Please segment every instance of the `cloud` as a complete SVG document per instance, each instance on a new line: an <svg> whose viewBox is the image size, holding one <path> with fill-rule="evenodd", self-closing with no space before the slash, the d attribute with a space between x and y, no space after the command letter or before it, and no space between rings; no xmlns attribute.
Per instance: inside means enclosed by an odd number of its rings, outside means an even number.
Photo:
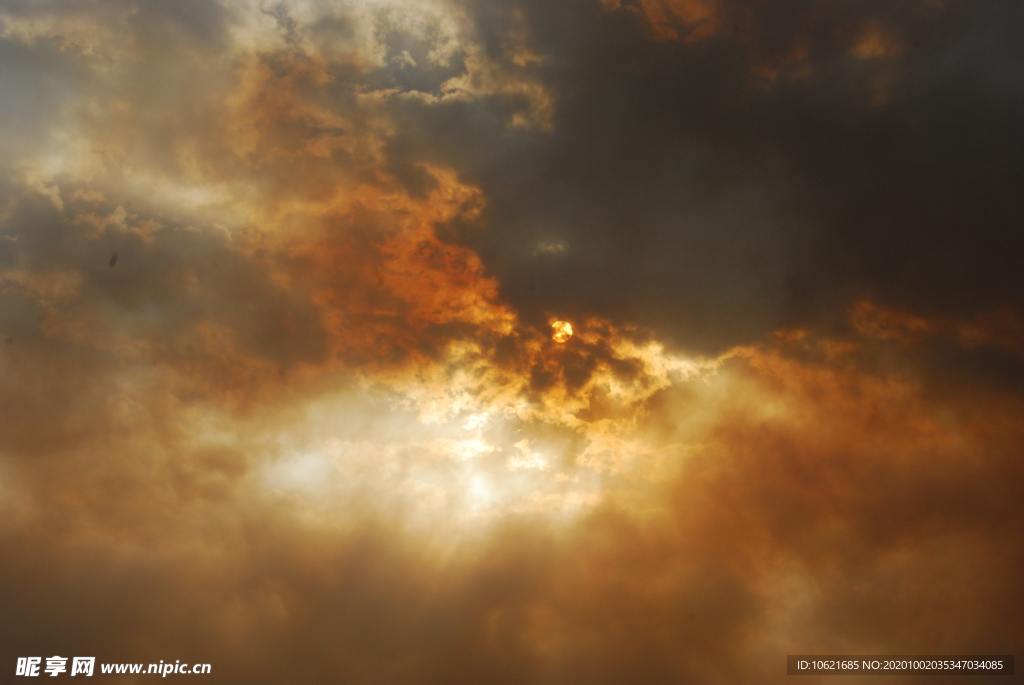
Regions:
<svg viewBox="0 0 1024 685"><path fill-rule="evenodd" d="M1019 478L1020 398L993 391L984 407L951 391L937 398L917 379L895 376L850 356L841 362L802 359L787 342L740 350L704 381L667 387L646 402L648 418L632 435L656 450L606 484L601 505L564 522L529 511L480 520L465 529L449 508L416 523L428 500L402 502L407 474L423 468L423 454L389 452L385 445L401 439L383 407L366 407L363 420L296 423L287 407L248 418L219 416L221 430L181 431L154 451L150 422L124 426L118 434L82 438L70 453L17 467L17 490L28 498L28 509L5 519L5 587L11 653L94 653L106 658L211 660L219 682L276 682L297 674L314 681L464 682L499 681L612 683L639 676L651 681L782 682L783 655L812 646L827 651L1013 651L1015 574L1021 555L1014 533L1021 523L1012 485ZM295 449L287 434L317 437L313 430L343 436L365 433L377 446L366 452L368 474L384 468L392 493L380 499L358 497L373 476L357 475L354 451L344 443L325 471L308 482L273 455L275 448ZM353 397L324 416L349 417L363 401ZM259 475L265 463L280 464L270 490ZM183 404L171 416L188 417Z"/></svg>
<svg viewBox="0 0 1024 685"><path fill-rule="evenodd" d="M544 308L640 323L694 350L710 352L761 336L777 328L840 319L849 303L863 296L914 310L969 315L976 307L1019 306L1020 284L1006 255L1012 253L1017 210L1013 200L1020 143L1010 122L1020 95L1006 75L1019 58L1009 8L979 11L971 4L910 3L897 10L870 2L789 9L712 2L716 31L678 41L655 37L630 7L582 3L525 5L531 45L546 58L536 72L557 99L551 132L512 139L497 132L492 123L455 110L407 113L399 130L414 150L454 164L489 200L483 221L491 230L454 226L451 232L479 252L514 306L528 316ZM573 248L555 262L535 254L534 246L555 232ZM894 46L883 59L857 57L866 42ZM482 10L479 22L498 21Z"/></svg>
<svg viewBox="0 0 1024 685"><path fill-rule="evenodd" d="M216 683L781 682L788 652L1014 652L1019 646L1020 482L1022 327L1017 253L1016 9L963 3L840 3L802 7L716 2L387 2L367 3L8 3L0 13L0 79L18 96L0 105L0 488L0 599L6 611L0 660L57 654L213 663ZM551 320L571 320L575 336L562 346L549 339Z"/></svg>

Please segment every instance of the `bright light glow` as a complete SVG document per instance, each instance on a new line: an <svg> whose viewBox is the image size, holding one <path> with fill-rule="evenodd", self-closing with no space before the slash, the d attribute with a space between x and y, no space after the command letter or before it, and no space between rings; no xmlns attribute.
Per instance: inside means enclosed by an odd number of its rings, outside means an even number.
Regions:
<svg viewBox="0 0 1024 685"><path fill-rule="evenodd" d="M566 343L573 335L573 326L569 321L557 320L551 324L552 330L552 340L557 343L562 344Z"/></svg>
<svg viewBox="0 0 1024 685"><path fill-rule="evenodd" d="M492 488L488 482L483 476L476 475L471 478L469 485L469 493L471 502L474 509L479 509L487 506L492 502L494 495Z"/></svg>

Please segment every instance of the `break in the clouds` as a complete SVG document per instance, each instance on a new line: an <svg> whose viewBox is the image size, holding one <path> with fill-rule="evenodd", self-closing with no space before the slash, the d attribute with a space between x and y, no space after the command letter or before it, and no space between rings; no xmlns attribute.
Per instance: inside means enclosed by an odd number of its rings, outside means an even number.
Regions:
<svg viewBox="0 0 1024 685"><path fill-rule="evenodd" d="M1021 647L1021 461L1024 375L1020 220L1022 73L1021 10L1013 2L743 3L720 0L513 2L2 2L0 7L0 604L4 609L2 670L19 656L94 655L101 660L211 662L213 683L782 683L787 653L1012 653ZM553 322L570 321L574 335L552 340Z"/></svg>

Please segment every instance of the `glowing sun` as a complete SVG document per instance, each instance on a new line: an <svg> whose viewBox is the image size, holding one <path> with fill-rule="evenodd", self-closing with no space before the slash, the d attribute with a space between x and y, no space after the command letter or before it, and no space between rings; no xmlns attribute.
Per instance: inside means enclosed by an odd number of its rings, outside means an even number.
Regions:
<svg viewBox="0 0 1024 685"><path fill-rule="evenodd" d="M557 343L561 344L566 342L573 336L573 326L569 321L558 320L551 323L552 333L552 340Z"/></svg>

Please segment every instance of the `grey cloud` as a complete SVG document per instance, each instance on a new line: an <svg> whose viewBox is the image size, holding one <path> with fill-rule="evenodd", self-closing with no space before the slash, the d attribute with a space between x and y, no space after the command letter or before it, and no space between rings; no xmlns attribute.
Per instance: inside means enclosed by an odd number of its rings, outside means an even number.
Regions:
<svg viewBox="0 0 1024 685"><path fill-rule="evenodd" d="M479 227L452 226L450 236L478 249L512 303L539 322L544 312L593 313L647 325L690 348L707 351L754 339L774 328L817 322L836 326L856 297L870 297L923 311L965 314L996 305L1020 306L1024 289L1013 260L1020 248L1018 192L1024 144L1020 132L1022 55L1018 38L1019 7L1009 3L920 3L759 4L714 3L721 28L709 38L684 43L654 39L636 12L607 12L597 3L523 3L531 46L546 59L528 70L555 94L556 112L552 132L509 131L487 108L413 106L402 114L401 149L452 163L487 193L488 210ZM851 53L859 32L877 23L894 36L900 50L885 58L860 59ZM507 18L498 10L478 8L481 36L500 35ZM571 247L556 257L535 255L536 244L554 230ZM771 83L758 76L763 66L780 72ZM805 55L797 65L785 61L796 49ZM492 54L502 60L501 41L492 39Z"/></svg>

